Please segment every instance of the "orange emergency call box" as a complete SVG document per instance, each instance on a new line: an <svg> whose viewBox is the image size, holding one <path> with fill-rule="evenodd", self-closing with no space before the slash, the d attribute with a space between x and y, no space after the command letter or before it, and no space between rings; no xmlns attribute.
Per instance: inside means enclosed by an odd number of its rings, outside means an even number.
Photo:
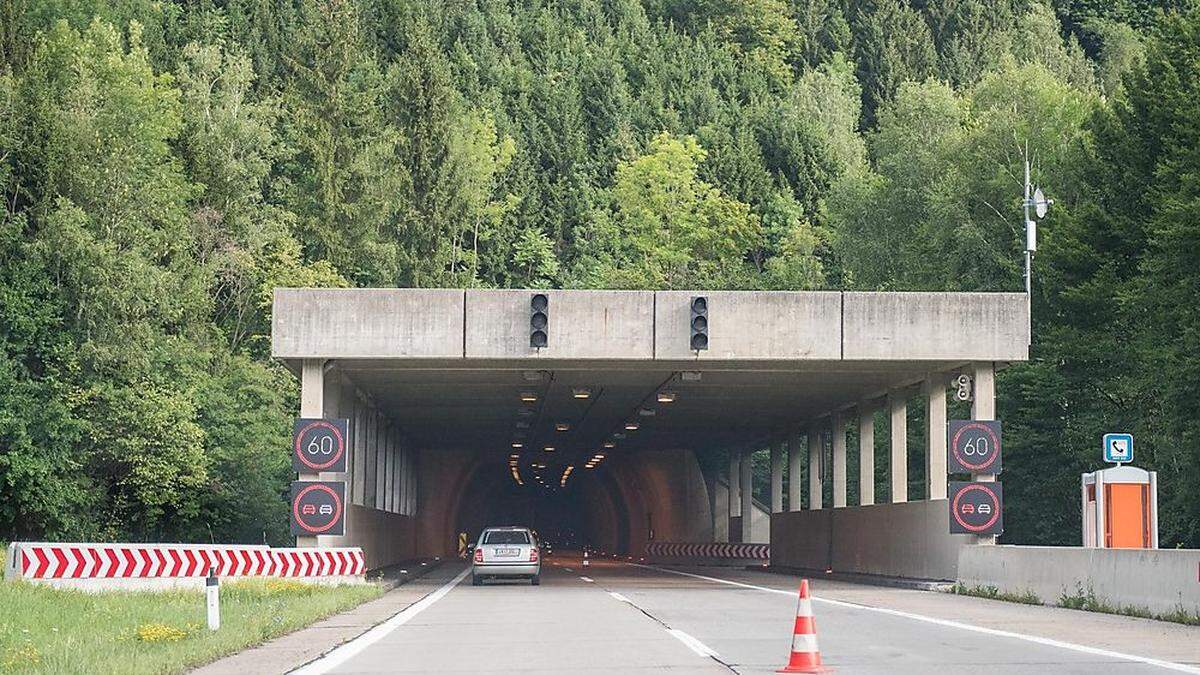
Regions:
<svg viewBox="0 0 1200 675"><path fill-rule="evenodd" d="M1088 547L1111 548L1158 548L1157 495L1156 473L1125 465L1083 474L1081 481L1083 546Z"/></svg>

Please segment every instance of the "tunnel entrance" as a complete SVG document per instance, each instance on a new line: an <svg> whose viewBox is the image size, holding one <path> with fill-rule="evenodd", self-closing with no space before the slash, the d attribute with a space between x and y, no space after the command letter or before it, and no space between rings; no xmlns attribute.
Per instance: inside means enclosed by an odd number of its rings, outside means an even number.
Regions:
<svg viewBox="0 0 1200 675"><path fill-rule="evenodd" d="M850 504L846 496L848 419L864 437L873 415L890 420L890 459L881 451L860 467L870 477L888 471L891 486L907 484L906 399L922 397L927 411L924 456L928 487L945 491L944 435L948 377L974 372L990 397L976 419L994 419L991 391L996 365L1028 358L1028 298L1023 294L353 289L276 289L271 349L302 381L301 416L350 419L349 471L338 474L301 475L301 480L345 481L348 503L345 537L318 536L302 545L360 545L373 566L413 556L454 555L459 531L475 535L486 525L527 524L560 547L586 545L634 555L659 542L766 541L794 560L818 559L821 569L849 541L844 557L857 567L895 559L917 532L940 535L948 562L958 541L946 539L944 503L923 509L909 506L903 490ZM771 466L771 494L756 500L733 498L763 467L734 459L781 444L790 448L786 514L778 497L781 472ZM704 298L706 341L691 341L696 295ZM531 298L542 298L541 342L531 342ZM925 560L927 547L917 547L911 558ZM732 458L726 463L699 460L718 456Z"/></svg>

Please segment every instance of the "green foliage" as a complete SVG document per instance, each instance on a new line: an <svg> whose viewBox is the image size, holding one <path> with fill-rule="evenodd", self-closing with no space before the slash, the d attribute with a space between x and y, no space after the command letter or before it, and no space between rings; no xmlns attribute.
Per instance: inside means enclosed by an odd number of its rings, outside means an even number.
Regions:
<svg viewBox="0 0 1200 675"><path fill-rule="evenodd" d="M337 0L195 2L22 0L0 3L0 482L0 537L161 538L283 543L288 423L296 406L294 378L269 360L270 302L275 286L409 286L1013 290L1021 288L1020 174L1025 157L1056 204L1042 226L1035 287L1033 360L999 375L1007 451L1008 538L1026 543L1075 543L1077 472L1094 467L1095 438L1107 428L1133 429L1147 467L1159 470L1163 542L1200 546L1200 501L1186 487L1200 470L1198 278L1193 259L1200 248L1198 10L1171 2L824 0L581 0L571 3L397 3Z"/></svg>

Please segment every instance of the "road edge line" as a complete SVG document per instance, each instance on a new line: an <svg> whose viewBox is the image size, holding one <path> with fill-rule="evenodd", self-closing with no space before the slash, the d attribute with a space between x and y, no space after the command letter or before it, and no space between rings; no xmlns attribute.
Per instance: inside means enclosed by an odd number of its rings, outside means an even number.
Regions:
<svg viewBox="0 0 1200 675"><path fill-rule="evenodd" d="M1082 645L1028 634L983 627L965 623L896 610L859 604L813 596L813 601L854 609L870 611L928 623L1000 637L1012 638L1053 647L1140 663L1161 668L1200 675L1200 668L1180 663ZM755 590L797 597L798 593L712 577L654 566L635 563L626 563L634 566Z"/></svg>
<svg viewBox="0 0 1200 675"><path fill-rule="evenodd" d="M345 663L385 637L435 603L447 594L471 572L471 568L467 567L447 583L358 636L344 643L327 653L294 670L290 671L289 675L322 675Z"/></svg>
<svg viewBox="0 0 1200 675"><path fill-rule="evenodd" d="M719 658L718 653L694 637L683 631L675 628L668 628L667 632L681 642L691 650L698 655L705 658Z"/></svg>

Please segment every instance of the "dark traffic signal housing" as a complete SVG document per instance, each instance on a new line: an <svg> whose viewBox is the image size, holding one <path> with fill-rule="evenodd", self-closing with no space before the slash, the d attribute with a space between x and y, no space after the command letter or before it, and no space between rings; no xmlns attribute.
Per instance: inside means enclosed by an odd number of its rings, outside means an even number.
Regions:
<svg viewBox="0 0 1200 675"><path fill-rule="evenodd" d="M540 349L548 346L548 295L543 293L534 293L531 298L530 333L530 347Z"/></svg>
<svg viewBox="0 0 1200 675"><path fill-rule="evenodd" d="M693 351L707 350L709 345L708 326L708 305L706 296L696 296L691 298L690 311L690 346Z"/></svg>

